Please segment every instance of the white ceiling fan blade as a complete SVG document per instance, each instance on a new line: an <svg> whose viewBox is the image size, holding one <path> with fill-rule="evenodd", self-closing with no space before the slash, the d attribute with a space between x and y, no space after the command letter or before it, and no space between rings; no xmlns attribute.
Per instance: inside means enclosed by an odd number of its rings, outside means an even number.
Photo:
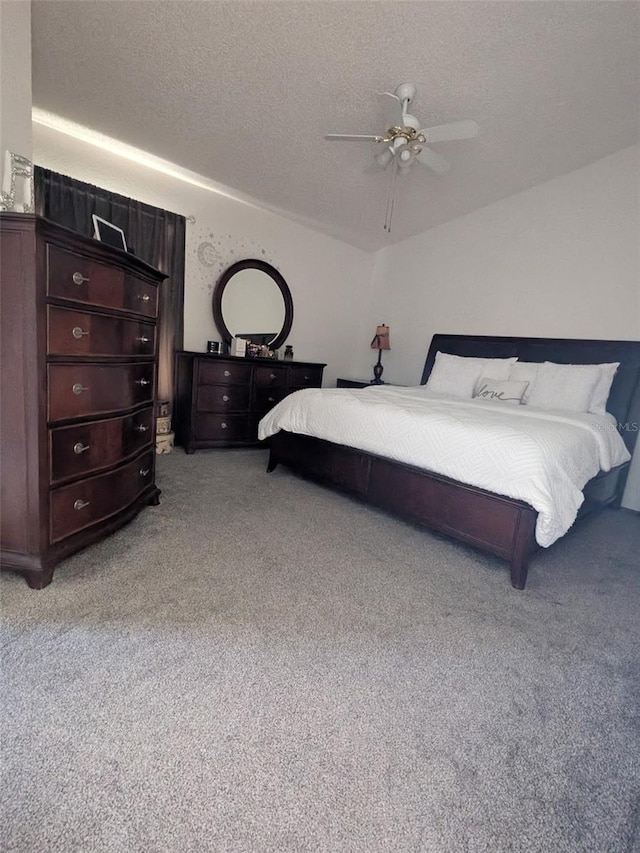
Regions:
<svg viewBox="0 0 640 853"><path fill-rule="evenodd" d="M386 127L404 126L404 119L403 106L401 100L394 94L385 92L383 93L378 93L378 100L384 112Z"/></svg>
<svg viewBox="0 0 640 853"><path fill-rule="evenodd" d="M360 135L338 134L326 134L324 138L330 141L365 141L382 142L383 137L372 135Z"/></svg>
<svg viewBox="0 0 640 853"><path fill-rule="evenodd" d="M424 146L420 152L421 153L416 154L417 161L439 174L447 172L450 168L450 163L443 157L439 154Z"/></svg>
<svg viewBox="0 0 640 853"><path fill-rule="evenodd" d="M431 144L434 143L472 138L478 136L479 128L476 122L471 120L463 120L429 128L426 128L420 131L426 138L427 143Z"/></svg>

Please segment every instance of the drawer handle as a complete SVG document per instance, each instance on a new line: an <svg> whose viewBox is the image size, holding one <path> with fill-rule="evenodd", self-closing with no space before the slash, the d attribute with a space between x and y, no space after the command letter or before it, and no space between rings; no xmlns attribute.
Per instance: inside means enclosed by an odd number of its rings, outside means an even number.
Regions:
<svg viewBox="0 0 640 853"><path fill-rule="evenodd" d="M308 376L304 376L304 380L305 382L309 382L311 378Z"/></svg>
<svg viewBox="0 0 640 853"><path fill-rule="evenodd" d="M147 294L138 294L137 297L140 300L146 303L150 302L150 296Z"/></svg>
<svg viewBox="0 0 640 853"><path fill-rule="evenodd" d="M72 387L72 392L76 395L80 395L84 392L89 390L89 388L85 386L84 386L80 383L75 383Z"/></svg>
<svg viewBox="0 0 640 853"><path fill-rule="evenodd" d="M79 499L74 502L74 509L77 511L81 510L86 507L89 506L90 502L88 501L84 501L80 499Z"/></svg>
<svg viewBox="0 0 640 853"><path fill-rule="evenodd" d="M83 331L82 327L77 326L72 329L72 334L74 338L79 339L83 337L84 336L89 335L89 331Z"/></svg>
<svg viewBox="0 0 640 853"><path fill-rule="evenodd" d="M222 400L225 402L228 402L229 400L229 396L225 394L225 395L222 396Z"/></svg>
<svg viewBox="0 0 640 853"><path fill-rule="evenodd" d="M224 371L224 376L229 377L231 376L231 372L227 370Z"/></svg>
<svg viewBox="0 0 640 853"><path fill-rule="evenodd" d="M221 428L224 429L228 428L227 427L226 421L221 423Z"/></svg>
<svg viewBox="0 0 640 853"><path fill-rule="evenodd" d="M79 285L89 281L89 277L84 277L81 273L77 271L73 273L72 278L74 284Z"/></svg>
<svg viewBox="0 0 640 853"><path fill-rule="evenodd" d="M89 450L91 446L85 445L80 441L74 445L73 450L75 454L79 455Z"/></svg>
<svg viewBox="0 0 640 853"><path fill-rule="evenodd" d="M150 340L150 338L145 336L139 336L135 339L139 342L144 343L148 343Z"/></svg>
<svg viewBox="0 0 640 853"><path fill-rule="evenodd" d="M149 475L150 471L150 469L146 469L142 468L139 471L139 473L141 477L145 477Z"/></svg>
<svg viewBox="0 0 640 853"><path fill-rule="evenodd" d="M141 385L139 386L144 386L152 384L151 380L148 380L144 378L136 380L136 384Z"/></svg>
<svg viewBox="0 0 640 853"><path fill-rule="evenodd" d="M270 379L272 380L275 380L277 378L276 374L271 373L270 375Z"/></svg>
<svg viewBox="0 0 640 853"><path fill-rule="evenodd" d="M149 428L147 425L141 424L139 424L135 426L135 430L141 433L142 433L146 432Z"/></svg>
<svg viewBox="0 0 640 853"><path fill-rule="evenodd" d="M268 402L275 402L275 398L271 397L268 397Z"/></svg>

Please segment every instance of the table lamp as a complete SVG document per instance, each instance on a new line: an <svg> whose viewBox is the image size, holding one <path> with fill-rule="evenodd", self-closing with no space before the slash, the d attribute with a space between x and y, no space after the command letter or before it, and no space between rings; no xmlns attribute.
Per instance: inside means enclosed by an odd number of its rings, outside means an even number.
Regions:
<svg viewBox="0 0 640 853"><path fill-rule="evenodd" d="M378 349L378 362L373 366L374 378L370 384L385 384L381 378L383 371L383 367L381 363L381 354L383 350L390 350L389 327L384 324L377 326L375 335L370 345L372 349Z"/></svg>

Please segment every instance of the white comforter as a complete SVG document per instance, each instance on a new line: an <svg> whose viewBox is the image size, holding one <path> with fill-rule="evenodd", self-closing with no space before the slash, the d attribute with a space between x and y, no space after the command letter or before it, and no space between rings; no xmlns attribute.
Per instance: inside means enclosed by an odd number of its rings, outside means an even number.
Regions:
<svg viewBox="0 0 640 853"><path fill-rule="evenodd" d="M445 475L455 480L527 502L539 512L535 539L546 548L569 530L583 501L582 489L591 478L629 460L630 456L611 416L541 410L482 401L447 398L427 391L424 386L413 388L374 386L364 389L305 389L290 395L273 408L259 423L259 439L265 439L282 429L346 445Z"/></svg>

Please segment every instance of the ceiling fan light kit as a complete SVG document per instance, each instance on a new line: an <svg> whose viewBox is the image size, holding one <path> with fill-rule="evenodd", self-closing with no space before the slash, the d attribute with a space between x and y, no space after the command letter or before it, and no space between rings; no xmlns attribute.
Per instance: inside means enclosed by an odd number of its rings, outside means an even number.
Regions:
<svg viewBox="0 0 640 853"><path fill-rule="evenodd" d="M372 142L377 146L385 146L374 154L374 161L383 168L391 167L384 229L390 233L395 200L397 174L407 174L413 163L417 162L441 175L450 169L450 163L427 145L476 137L479 129L475 121L464 120L421 129L419 120L408 112L408 108L416 93L416 85L406 82L398 85L394 93L378 93L378 99L386 113L389 125L384 135L353 134L326 134L325 139L332 141Z"/></svg>

